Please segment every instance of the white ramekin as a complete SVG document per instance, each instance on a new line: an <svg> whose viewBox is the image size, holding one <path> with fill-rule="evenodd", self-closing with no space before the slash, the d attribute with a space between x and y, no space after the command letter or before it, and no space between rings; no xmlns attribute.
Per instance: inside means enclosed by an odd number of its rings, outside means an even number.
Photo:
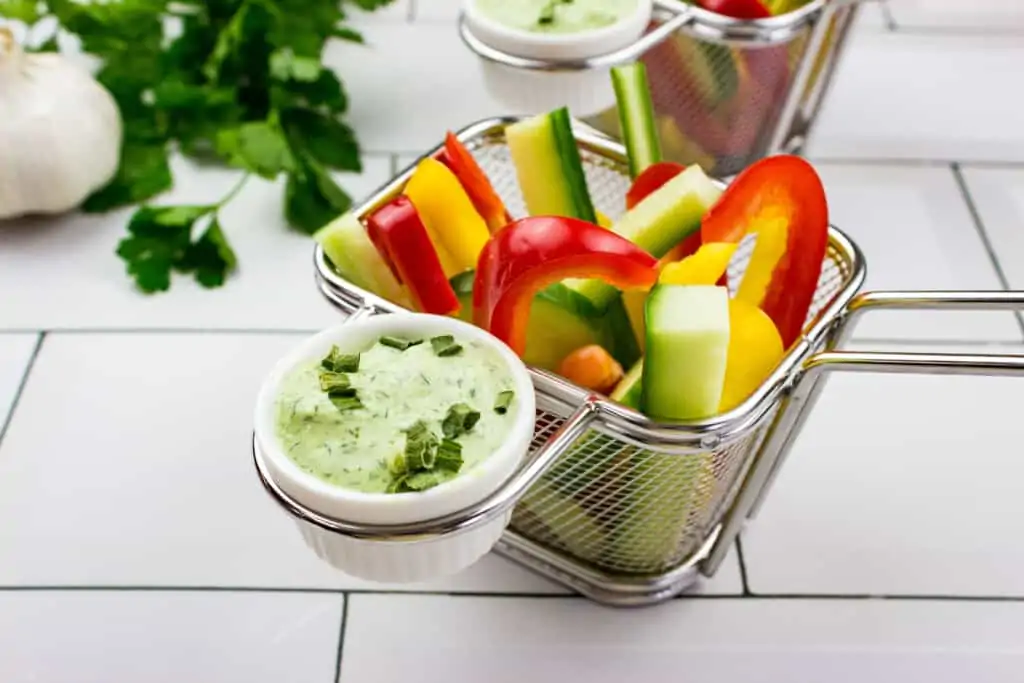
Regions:
<svg viewBox="0 0 1024 683"><path fill-rule="evenodd" d="M495 492L519 466L531 443L535 416L534 387L524 363L503 343L481 329L454 318L424 314L398 313L378 315L329 328L301 342L279 361L265 379L258 395L254 421L258 460L272 482L297 503L322 516L346 522L375 525L415 523L446 515L473 505ZM294 368L327 355L333 345L347 352L361 351L383 335L425 338L444 334L480 342L490 347L504 360L515 387L516 407L509 435L501 447L482 462L452 480L423 492L393 494L356 492L331 485L301 470L283 451L275 433L275 404L282 381ZM402 541L361 539L335 533L303 520L297 520L305 541L320 557L347 574L372 581L389 582L411 582L456 573L479 559L494 546L509 521L510 512L479 525L449 534Z"/></svg>
<svg viewBox="0 0 1024 683"><path fill-rule="evenodd" d="M517 69L480 58L486 86L491 95L509 109L508 114L529 115L540 113L566 105L576 118L591 116L614 106L615 98L608 68L558 73ZM464 0L463 14L468 30L480 41L493 48L518 57L542 60L573 60L589 58L624 48L642 36L651 19L652 0L637 0L637 7L633 14L609 26L573 34L545 34L507 27L481 14L477 7L477 0Z"/></svg>

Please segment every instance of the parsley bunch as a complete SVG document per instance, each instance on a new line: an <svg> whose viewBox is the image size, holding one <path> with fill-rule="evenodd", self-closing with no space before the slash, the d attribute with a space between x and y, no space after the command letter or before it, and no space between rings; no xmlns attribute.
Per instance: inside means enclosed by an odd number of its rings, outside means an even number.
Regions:
<svg viewBox="0 0 1024 683"><path fill-rule="evenodd" d="M0 14L53 32L34 49L56 49L56 34L61 31L78 37L84 51L102 60L97 78L117 100L125 125L121 163L115 179L87 199L82 210L98 212L145 202L174 184L168 158L174 149L195 160L231 165L245 174L229 195L207 205L140 207L132 217L117 251L140 289L148 293L169 289L172 271L191 273L204 287L219 287L236 265L236 257L221 228L217 213L252 174L271 180L285 173L284 212L290 226L310 234L350 207L352 198L329 176L329 170L362 171L356 134L341 119L349 104L341 80L321 63L325 44L332 38L361 43L361 35L344 24L346 7L353 4L369 12L394 0L120 0L83 4L68 0L0 0Z"/></svg>

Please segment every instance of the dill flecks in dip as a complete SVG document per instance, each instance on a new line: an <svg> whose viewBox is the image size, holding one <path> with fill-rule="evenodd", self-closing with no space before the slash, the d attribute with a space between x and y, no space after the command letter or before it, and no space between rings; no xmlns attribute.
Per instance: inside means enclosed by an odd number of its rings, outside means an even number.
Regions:
<svg viewBox="0 0 1024 683"><path fill-rule="evenodd" d="M477 7L481 14L508 27L535 32L568 34L592 30L613 24L630 16L637 8L638 0L476 0Z"/></svg>
<svg viewBox="0 0 1024 683"><path fill-rule="evenodd" d="M412 340L387 336L357 355L335 349L324 358L296 368L283 380L277 402L276 434L286 454L303 470L333 485L367 493L423 490L463 474L482 462L503 443L514 421L518 403L514 398L512 378L503 360L491 347L476 341L460 340L445 336Z"/></svg>

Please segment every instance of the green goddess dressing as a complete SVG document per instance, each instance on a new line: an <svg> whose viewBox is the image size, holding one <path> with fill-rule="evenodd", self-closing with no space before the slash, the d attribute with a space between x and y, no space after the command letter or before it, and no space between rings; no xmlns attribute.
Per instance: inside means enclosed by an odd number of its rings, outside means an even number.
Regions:
<svg viewBox="0 0 1024 683"><path fill-rule="evenodd" d="M493 349L477 341L457 341L448 336L446 342L424 339L400 349L411 340L387 338L352 356L359 368L336 373L325 370L330 360L314 360L293 370L282 383L277 402L276 434L286 455L304 471L339 487L370 493L393 491L400 475L404 476L404 460L413 433L428 438L427 465L437 456L437 467L428 474L428 485L397 490L423 490L472 469L496 450L505 440L514 421L517 405L513 392L513 380L503 359ZM467 428L449 432L444 422L454 414L460 419L473 412ZM454 450L462 463L455 469L443 470L444 454ZM342 397L324 391L326 383L343 386Z"/></svg>

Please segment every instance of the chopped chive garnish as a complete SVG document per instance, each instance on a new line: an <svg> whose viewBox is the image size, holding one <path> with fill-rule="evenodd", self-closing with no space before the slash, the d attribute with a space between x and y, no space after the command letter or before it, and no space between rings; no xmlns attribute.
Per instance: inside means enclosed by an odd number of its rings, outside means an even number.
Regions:
<svg viewBox="0 0 1024 683"><path fill-rule="evenodd" d="M498 393L493 408L496 413L500 415L506 414L514 398L514 391L507 390Z"/></svg>
<svg viewBox="0 0 1024 683"><path fill-rule="evenodd" d="M351 389L352 393L342 395L354 395L354 389L351 388L351 383L348 376L339 372L327 371L321 371L319 374L319 383L321 391L331 394L335 394Z"/></svg>
<svg viewBox="0 0 1024 683"><path fill-rule="evenodd" d="M443 439L440 443L437 449L436 460L436 469L446 470L454 473L458 472L463 463L462 452L462 447L460 443L449 439Z"/></svg>
<svg viewBox="0 0 1024 683"><path fill-rule="evenodd" d="M418 340L414 341L391 336L382 336L379 340L379 344L396 349L400 351L404 351L411 347L422 343L422 340Z"/></svg>
<svg viewBox="0 0 1024 683"><path fill-rule="evenodd" d="M321 362L321 367L330 372L354 372L358 371L360 359L360 354L342 354L335 344L330 352Z"/></svg>
<svg viewBox="0 0 1024 683"><path fill-rule="evenodd" d="M445 436L450 439L454 439L465 433L470 431L475 424L479 421L481 414L465 403L460 402L450 407L447 414L442 423L442 430Z"/></svg>
<svg viewBox="0 0 1024 683"><path fill-rule="evenodd" d="M442 335L430 339L432 348L435 354L440 357L453 356L461 352L462 348L460 344L456 343L452 335Z"/></svg>
<svg viewBox="0 0 1024 683"><path fill-rule="evenodd" d="M438 442L437 438L423 420L419 420L406 430L406 441L404 454L406 470L410 472L423 469L429 469L433 467L435 462L435 451Z"/></svg>
<svg viewBox="0 0 1024 683"><path fill-rule="evenodd" d="M363 405L358 397L354 396L329 396L332 403L338 410L343 412L350 410L358 409L363 407Z"/></svg>
<svg viewBox="0 0 1024 683"><path fill-rule="evenodd" d="M425 421L419 420L405 430L406 440L405 451L390 460L381 463L390 479L386 492L391 493L427 490L452 478L459 470L463 464L461 444L447 438L439 440Z"/></svg>
<svg viewBox="0 0 1024 683"><path fill-rule="evenodd" d="M547 25L553 23L555 16L555 9L558 4L572 4L573 0L551 0L545 7L543 7L540 12L537 21L538 25Z"/></svg>
<svg viewBox="0 0 1024 683"><path fill-rule="evenodd" d="M401 453L396 455L389 461L384 464L391 475L397 477L406 473L406 464L404 456Z"/></svg>
<svg viewBox="0 0 1024 683"><path fill-rule="evenodd" d="M405 488L410 491L423 491L438 485L443 482L441 473L434 471L425 471L415 473L406 477L403 483Z"/></svg>

